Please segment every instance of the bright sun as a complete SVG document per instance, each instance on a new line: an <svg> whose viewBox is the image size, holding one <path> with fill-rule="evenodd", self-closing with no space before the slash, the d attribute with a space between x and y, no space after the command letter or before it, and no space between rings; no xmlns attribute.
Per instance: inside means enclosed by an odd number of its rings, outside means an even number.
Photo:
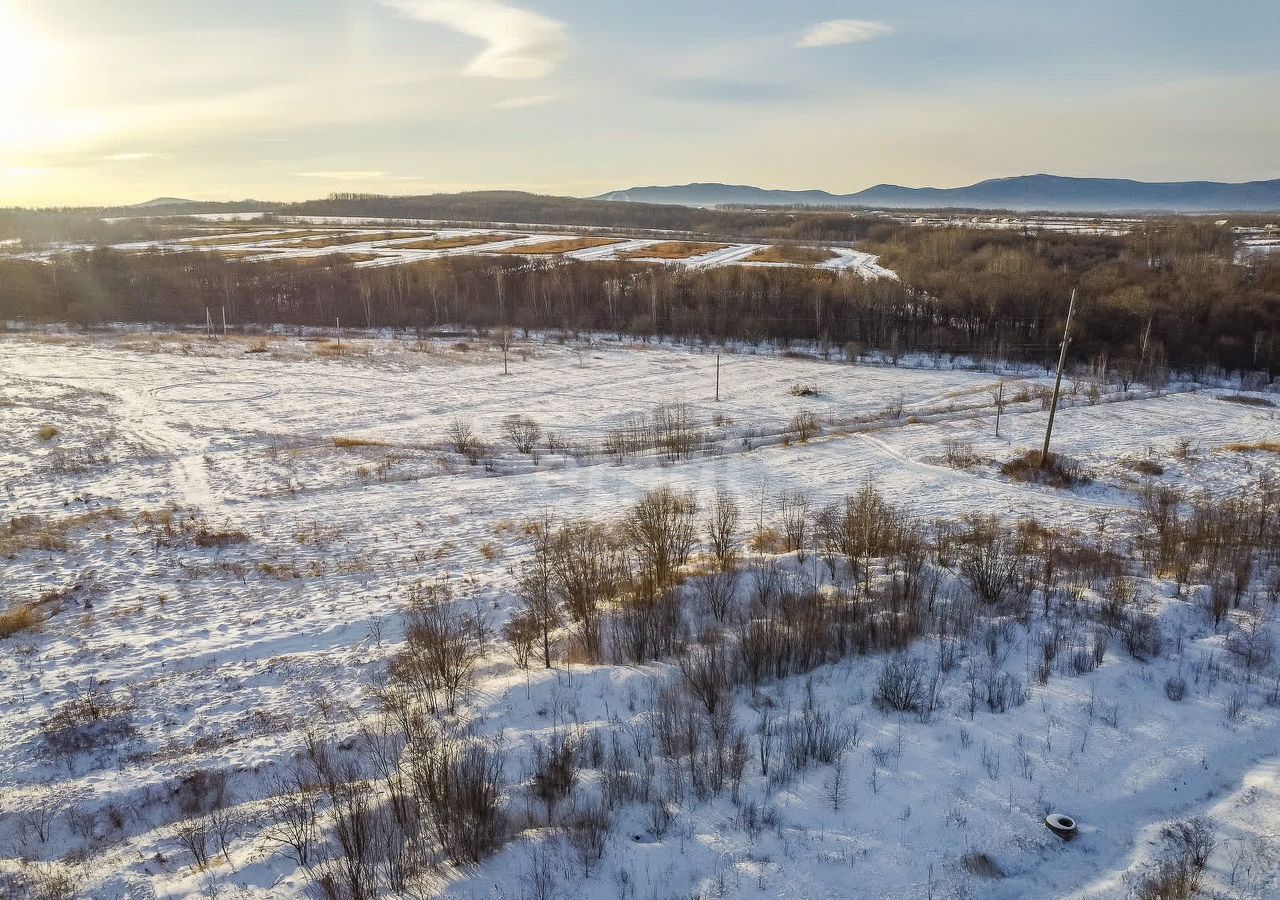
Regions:
<svg viewBox="0 0 1280 900"><path fill-rule="evenodd" d="M23 121L23 115L38 114L40 100L48 87L53 68L51 64L52 46L22 19L15 11L0 0L0 151L17 144L24 130L33 123Z"/></svg>

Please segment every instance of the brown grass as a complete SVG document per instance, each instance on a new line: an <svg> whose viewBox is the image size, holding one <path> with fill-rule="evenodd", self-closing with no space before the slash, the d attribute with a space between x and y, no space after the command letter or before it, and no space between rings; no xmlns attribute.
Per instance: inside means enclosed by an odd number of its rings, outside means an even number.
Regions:
<svg viewBox="0 0 1280 900"><path fill-rule="evenodd" d="M997 879L1005 877L1005 873L996 861L986 853L972 852L962 857L961 864L968 872L980 877Z"/></svg>
<svg viewBox="0 0 1280 900"><path fill-rule="evenodd" d="M1227 450L1235 452L1244 452L1259 451L1280 454L1280 442L1272 441L1260 441L1249 443L1234 443L1226 446Z"/></svg>
<svg viewBox="0 0 1280 900"><path fill-rule="evenodd" d="M252 235L243 235L238 237L226 236L218 236L183 242L183 246L194 247L218 247L293 239L306 238L324 235L333 235L333 231L304 230L293 232L285 230L267 234L259 232Z"/></svg>
<svg viewBox="0 0 1280 900"><path fill-rule="evenodd" d="M38 436L40 441L45 442L50 441L60 433L57 427L50 425L43 425L38 431Z"/></svg>
<svg viewBox="0 0 1280 900"><path fill-rule="evenodd" d="M377 447L385 447L389 446L386 442L374 439L367 439L348 437L333 437L332 441L333 447L348 449L354 448Z"/></svg>
<svg viewBox="0 0 1280 900"><path fill-rule="evenodd" d="M729 247L731 245L719 243L704 243L671 241L656 244L620 254L620 258L631 259L639 258L672 260L679 259L686 259L703 255Z"/></svg>
<svg viewBox="0 0 1280 900"><path fill-rule="evenodd" d="M250 539L247 533L241 530L233 529L213 529L201 526L194 535L194 542L198 547L207 548L223 548L234 545L248 543Z"/></svg>
<svg viewBox="0 0 1280 900"><path fill-rule="evenodd" d="M104 509L81 513L53 520L31 515L12 518L0 531L0 557L13 558L23 552L35 550L50 552L66 552L69 546L68 535L72 530L86 527L102 521L117 521L123 518L122 513L113 506Z"/></svg>
<svg viewBox="0 0 1280 900"><path fill-rule="evenodd" d="M424 250L445 250L493 243L511 239L511 235L491 233L489 234L463 235L450 237L430 239L394 245L394 249Z"/></svg>
<svg viewBox="0 0 1280 900"><path fill-rule="evenodd" d="M620 239L597 237L581 237L579 238L570 238L508 248L501 251L503 253L521 255L546 255L559 254L579 250L595 248L624 242Z"/></svg>
<svg viewBox="0 0 1280 900"><path fill-rule="evenodd" d="M312 237L290 242L287 246L292 247L321 248L336 247L350 244L389 240L401 238L408 238L416 236L420 232L379 232L375 233L338 235L325 237Z"/></svg>
<svg viewBox="0 0 1280 900"><path fill-rule="evenodd" d="M1001 466L1000 473L1016 481L1033 482L1055 487L1068 488L1080 483L1087 483L1090 479L1083 471L1079 463L1062 455L1050 452L1044 467L1040 466L1041 454L1039 450L1027 450Z"/></svg>
<svg viewBox="0 0 1280 900"><path fill-rule="evenodd" d="M11 637L19 633L37 628L43 620L38 605L33 602L16 606L0 613L0 640Z"/></svg>
<svg viewBox="0 0 1280 900"><path fill-rule="evenodd" d="M797 246L791 245L776 245L757 251L747 258L748 262L784 263L802 265L814 265L834 258L836 254L828 249Z"/></svg>

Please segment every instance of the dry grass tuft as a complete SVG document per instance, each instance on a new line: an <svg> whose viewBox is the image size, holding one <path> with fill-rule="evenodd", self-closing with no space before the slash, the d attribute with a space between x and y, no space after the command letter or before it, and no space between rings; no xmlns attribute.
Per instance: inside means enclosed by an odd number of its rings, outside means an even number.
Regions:
<svg viewBox="0 0 1280 900"><path fill-rule="evenodd" d="M204 548L224 548L229 546L247 543L250 539L246 532L236 529L214 529L202 526L196 530L193 540L196 546Z"/></svg>
<svg viewBox="0 0 1280 900"><path fill-rule="evenodd" d="M662 259L667 260L688 259L724 249L732 245L722 243L690 242L671 241L656 244L620 254L620 258L629 259Z"/></svg>
<svg viewBox="0 0 1280 900"><path fill-rule="evenodd" d="M1256 407L1273 408L1277 404L1270 399L1240 394L1234 395L1219 396L1220 400L1237 404Z"/></svg>
<svg viewBox="0 0 1280 900"><path fill-rule="evenodd" d="M381 440L339 436L332 438L333 447L346 449L376 447L386 447L391 445Z"/></svg>
<svg viewBox="0 0 1280 900"><path fill-rule="evenodd" d="M81 513L53 520L31 515L13 517L0 531L0 557L14 558L20 553L34 550L50 552L66 552L69 546L68 535L72 530L87 527L101 521L118 521L124 517L117 508L109 507L104 509Z"/></svg>
<svg viewBox="0 0 1280 900"><path fill-rule="evenodd" d="M1028 450L1001 466L1000 473L1016 481L1039 483L1054 487L1067 488L1090 481L1079 462L1051 451L1043 467L1041 465L1041 452L1037 450Z"/></svg>
<svg viewBox="0 0 1280 900"><path fill-rule="evenodd" d="M306 238L290 242L289 247L322 248L337 247L354 244L414 237L420 232L383 232L359 234L336 235Z"/></svg>
<svg viewBox="0 0 1280 900"><path fill-rule="evenodd" d="M1164 474L1164 466L1152 459L1146 458L1139 459L1120 459L1120 464L1140 474L1150 476L1159 476Z"/></svg>
<svg viewBox="0 0 1280 900"><path fill-rule="evenodd" d="M60 430L56 426L50 425L43 425L38 431L39 441L48 442L60 434Z"/></svg>
<svg viewBox="0 0 1280 900"><path fill-rule="evenodd" d="M791 245L775 245L765 249L759 250L747 258L747 262L782 263L801 265L815 265L835 258L836 254L830 250L823 248L806 247Z"/></svg>
<svg viewBox="0 0 1280 900"><path fill-rule="evenodd" d="M27 603L13 607L0 613L0 640L6 639L19 633L37 628L43 620L39 605L34 603Z"/></svg>
<svg viewBox="0 0 1280 900"><path fill-rule="evenodd" d="M622 239L597 237L582 237L578 238L570 238L508 248L500 251L505 254L522 255L552 255L622 243Z"/></svg>
<svg viewBox="0 0 1280 900"><path fill-rule="evenodd" d="M1005 873L996 861L986 853L972 852L965 855L961 860L961 864L964 869L974 875L979 877L996 879L1005 877Z"/></svg>
<svg viewBox="0 0 1280 900"><path fill-rule="evenodd" d="M1260 441L1249 443L1235 443L1227 445L1226 449L1233 452L1244 452L1259 451L1280 454L1280 442L1274 441Z"/></svg>
<svg viewBox="0 0 1280 900"><path fill-rule="evenodd" d="M460 235L450 237L436 238L413 242L394 245L394 249L421 250L446 250L495 243L512 239L512 235L495 233Z"/></svg>

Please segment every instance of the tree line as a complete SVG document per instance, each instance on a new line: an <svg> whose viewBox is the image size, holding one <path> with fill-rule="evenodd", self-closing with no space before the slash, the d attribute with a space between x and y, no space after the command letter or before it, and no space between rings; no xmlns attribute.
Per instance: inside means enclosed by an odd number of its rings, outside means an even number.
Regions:
<svg viewBox="0 0 1280 900"><path fill-rule="evenodd" d="M829 355L855 357L874 348L896 359L911 351L1050 364L1055 358L1070 291L1077 286L1082 300L1070 350L1076 360L1094 360L1138 378L1153 365L1193 371L1209 368L1277 374L1276 334L1280 325L1280 259L1263 257L1246 266L1234 263L1229 232L1191 223L1146 226L1125 237L1016 233L959 228L912 228L881 221L862 230L863 242L902 278L872 280L815 269L732 266L701 270L627 262L530 261L519 258L464 256L382 268L359 269L336 258L252 263L226 259L214 253L126 253L102 248L62 255L48 262L0 258L0 317L91 324L113 321L144 321L183 325L204 324L207 310L237 327L273 324L368 327L560 330L711 342L737 341L786 347L799 342L815 344ZM809 228L822 229L825 217L812 217Z"/></svg>

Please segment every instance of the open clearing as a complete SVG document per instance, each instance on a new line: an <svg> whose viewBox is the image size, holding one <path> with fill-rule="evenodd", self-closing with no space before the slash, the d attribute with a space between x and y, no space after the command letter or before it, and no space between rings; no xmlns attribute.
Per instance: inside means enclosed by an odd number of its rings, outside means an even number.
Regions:
<svg viewBox="0 0 1280 900"><path fill-rule="evenodd" d="M440 584L492 628L459 715L504 752L503 795L517 824L509 842L478 866L440 866L430 890L451 898L520 898L554 874L559 897L1083 897L1125 898L1161 852L1163 824L1203 815L1218 836L1204 882L1223 897L1278 896L1280 700L1273 663L1246 670L1229 643L1251 626L1245 602L1216 627L1206 612L1207 585L1135 577L1138 610L1158 622L1165 649L1140 662L1115 632L1096 669L1064 674L1068 648L1041 681L1042 643L1053 628L1036 602L975 632L936 685L938 707L926 717L873 704L888 653L856 653L734 692L728 706L749 744L740 786L704 795L688 784L694 761L651 756L654 798L621 802L597 847L580 819L545 828L549 807L531 797L533 746L570 738L582 749L575 797L604 795L611 756L655 721L654 692L682 678L669 659L613 665L571 660L519 669L494 635L516 610L516 571L532 557L528 523L543 516L611 522L654 487L694 491L704 509L721 489L739 498L742 534L784 531L780 510L801 494L813 511L870 485L921 525L986 513L1127 549L1145 532L1144 483L1237 498L1280 474L1280 426L1274 406L1224 401L1229 392L1175 381L1163 392L1068 382L1054 443L1087 469L1093 481L1064 491L1001 478L994 464L1040 443L1045 373L960 370L919 357L912 366L860 365L764 353L722 352L717 403L715 349L645 343L530 341L513 347L505 379L501 352L486 341L356 336L337 342L270 334L222 339L141 333L0 336L0 463L5 513L0 545L11 635L0 638L0 872L21 869L19 859L61 861L90 897L304 898L312 873L283 851L268 800L305 746L307 728L334 736L339 757L362 744L357 723L375 715L389 662L405 649L404 599L414 585ZM855 736L834 765L802 766L787 780L762 775L758 723L812 722L815 709ZM831 586L837 568L765 541L744 552L743 595L773 576ZM644 447L604 452L660 404L697 438L673 451ZM208 783L237 815L197 869L189 823L209 813ZM1017 696L1001 708L969 706L971 661L1017 681ZM108 695L81 747L55 753L50 742L66 712ZM1064 583L1055 603L1066 611L1103 603L1110 581ZM1081 835L1065 844L1041 824L1050 809L1077 817ZM536 453L507 442L510 416L537 420ZM685 587L691 609L710 556L700 537ZM947 643L919 640L908 654L931 661ZM487 448L459 453L458 422ZM1003 379L1006 404L996 438L993 389ZM1186 698L1170 700L1170 680L1182 680ZM594 806L563 800L560 815ZM1276 571L1254 570L1259 592Z"/></svg>
<svg viewBox="0 0 1280 900"><path fill-rule="evenodd" d="M775 245L766 249L760 250L748 257L748 262L769 263L779 263L807 265L813 265L830 260L835 255L832 251L824 249L786 245Z"/></svg>

